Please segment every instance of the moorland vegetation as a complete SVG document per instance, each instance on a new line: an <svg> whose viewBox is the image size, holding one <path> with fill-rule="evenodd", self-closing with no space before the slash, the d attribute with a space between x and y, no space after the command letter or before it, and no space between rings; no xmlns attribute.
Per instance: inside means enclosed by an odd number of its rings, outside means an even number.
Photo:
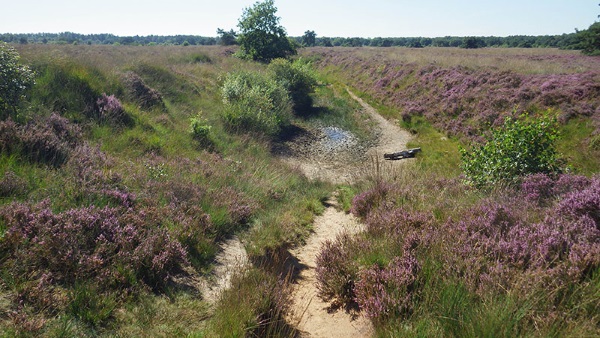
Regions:
<svg viewBox="0 0 600 338"><path fill-rule="evenodd" d="M324 210L326 201L335 191L342 207L365 223L366 231L357 235L342 234L326 243L317 258L317 277L321 297L332 300L340 309L356 308L373 322L376 336L596 336L600 334L600 82L599 58L555 49L453 49L309 48L290 61L270 51L260 54L231 46L116 46L1 43L0 48L0 290L0 331L3 336L295 336L297 330L289 319L290 277L281 256L289 247L299 245L310 235L313 218ZM307 179L298 168L288 166L271 150L289 132L330 124L360 136L370 133L369 124L359 118L358 107L345 93L348 87L415 135L410 145L423 148L416 160L397 167L395 175L384 175L376 164L371 175L346 186ZM212 305L205 300L196 280L209 275L220 244L233 235L242 237L252 265L234 275L231 285ZM265 13L275 15L267 0Z"/></svg>

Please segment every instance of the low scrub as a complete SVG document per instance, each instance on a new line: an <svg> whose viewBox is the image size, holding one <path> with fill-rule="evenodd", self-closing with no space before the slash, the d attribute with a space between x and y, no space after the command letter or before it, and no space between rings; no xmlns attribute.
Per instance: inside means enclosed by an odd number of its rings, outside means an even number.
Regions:
<svg viewBox="0 0 600 338"><path fill-rule="evenodd" d="M306 115L312 106L313 102L311 95L314 91L317 84L316 76L311 69L309 64L300 59L293 62L285 59L275 59L269 64L268 68L273 74L273 78L283 86L288 91L293 104L293 109L297 115Z"/></svg>
<svg viewBox="0 0 600 338"><path fill-rule="evenodd" d="M65 163L68 159L73 149L79 144L83 142L83 136L80 126L71 123L66 119L57 114L53 114L46 118L40 118L36 121L24 125L18 124L9 119L5 121L0 121L0 151L9 154L18 154L24 159L28 160L34 163L46 164L57 167Z"/></svg>
<svg viewBox="0 0 600 338"><path fill-rule="evenodd" d="M124 83L129 95L133 101L137 102L140 107L144 109L155 107L160 107L164 108L164 103L161 94L156 90L147 86L143 79L139 75L132 71L128 71L123 75L123 79Z"/></svg>
<svg viewBox="0 0 600 338"><path fill-rule="evenodd" d="M265 134L271 136L275 135L290 122L292 110L291 102L286 88L276 81L260 73L239 72L227 74L222 89L223 100L226 106L223 115L223 119L228 127L236 131L248 131Z"/></svg>
<svg viewBox="0 0 600 338"><path fill-rule="evenodd" d="M529 174L544 173L548 174L557 173L561 170L556 149L555 141L558 135L556 120L548 115L539 117L506 118L503 126L493 129L488 139L484 144L467 149L461 148L462 168L468 181L478 187L490 187L494 185L505 183L511 183L518 178Z"/></svg>
<svg viewBox="0 0 600 338"><path fill-rule="evenodd" d="M21 64L20 60L20 56L16 50L5 42L0 42L0 118L3 119L15 113L17 107L24 98L25 91L34 84L34 74L28 66Z"/></svg>
<svg viewBox="0 0 600 338"><path fill-rule="evenodd" d="M436 180L419 181L420 187L409 189L405 183L379 184L372 189L355 197L353 211L366 222L367 231L355 238L341 237L323 247L317 267L317 279L321 288L340 301L357 303L382 334L415 335L419 333L451 335L455 332L469 332L476 336L491 334L518 335L578 332L578 336L598 334L596 327L598 302L591 294L597 293L600 264L600 179L565 174L557 175L536 174L525 177L520 185L496 191L483 198L467 185ZM434 191L442 196L429 199L427 191ZM419 211L425 201L425 210Z"/></svg>

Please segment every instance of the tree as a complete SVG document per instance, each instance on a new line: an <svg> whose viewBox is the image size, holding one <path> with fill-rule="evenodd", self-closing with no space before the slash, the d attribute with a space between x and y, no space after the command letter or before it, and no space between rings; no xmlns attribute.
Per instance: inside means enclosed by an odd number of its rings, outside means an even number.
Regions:
<svg viewBox="0 0 600 338"><path fill-rule="evenodd" d="M280 18L275 15L277 11L273 0L265 0L267 1L255 3L252 7L244 9L242 16L239 20L238 25L240 32L238 38L240 49L238 53L241 57L263 62L268 62L273 59L278 58L285 58L296 53L295 48L288 38L285 30L279 23Z"/></svg>
<svg viewBox="0 0 600 338"><path fill-rule="evenodd" d="M23 99L26 89L34 84L34 74L27 66L21 65L19 61L20 57L16 50L12 47L4 42L0 42L0 118L4 120L11 112L15 112L19 102Z"/></svg>
<svg viewBox="0 0 600 338"><path fill-rule="evenodd" d="M224 46L233 45L237 44L236 37L237 37L237 33L232 29L230 31L226 31L222 29L218 28L220 29L217 29L217 33L219 41L219 44Z"/></svg>
<svg viewBox="0 0 600 338"><path fill-rule="evenodd" d="M315 46L316 42L316 34L314 31L308 30L304 33L304 34L302 38L302 42L304 46L306 46L310 47Z"/></svg>
<svg viewBox="0 0 600 338"><path fill-rule="evenodd" d="M600 55L600 21L593 24L586 30L578 32L578 38L579 42L578 47L581 48L583 53L587 55Z"/></svg>
<svg viewBox="0 0 600 338"><path fill-rule="evenodd" d="M460 45L461 48L472 49L482 48L486 46L485 42L482 38L478 37L465 37L462 42L461 47Z"/></svg>

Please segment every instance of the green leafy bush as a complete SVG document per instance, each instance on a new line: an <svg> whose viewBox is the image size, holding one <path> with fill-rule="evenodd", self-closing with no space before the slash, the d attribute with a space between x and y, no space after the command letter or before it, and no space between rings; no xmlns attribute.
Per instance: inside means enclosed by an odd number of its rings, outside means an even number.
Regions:
<svg viewBox="0 0 600 338"><path fill-rule="evenodd" d="M237 131L250 131L263 133L270 136L277 134L283 126L288 124L291 116L292 106L286 89L278 82L260 73L238 72L228 74L222 88L223 99L226 106L223 115L226 125L230 128Z"/></svg>
<svg viewBox="0 0 600 338"><path fill-rule="evenodd" d="M206 120L202 118L200 114L196 115L198 116L190 118L190 130L193 137L195 139L201 143L207 145L211 143L210 135L212 126L208 124Z"/></svg>
<svg viewBox="0 0 600 338"><path fill-rule="evenodd" d="M9 113L14 112L18 104L23 97L26 89L34 84L34 74L27 66L21 65L19 61L20 57L16 50L4 42L0 42L0 118L5 119Z"/></svg>
<svg viewBox="0 0 600 338"><path fill-rule="evenodd" d="M537 173L550 173L559 172L558 157L555 146L555 141L558 135L556 118L545 115L537 118L526 116L517 119L508 117L502 127L492 130L492 134L484 144L467 149L461 148L462 168L469 182L478 187L484 187L499 183L508 183L521 176Z"/></svg>
<svg viewBox="0 0 600 338"><path fill-rule="evenodd" d="M283 59L275 59L270 63L269 68L273 75L274 79L282 85L289 93L292 100L295 112L300 114L307 111L312 105L312 97L309 95L314 92L317 82L316 76L310 68L309 64L300 60L293 62Z"/></svg>

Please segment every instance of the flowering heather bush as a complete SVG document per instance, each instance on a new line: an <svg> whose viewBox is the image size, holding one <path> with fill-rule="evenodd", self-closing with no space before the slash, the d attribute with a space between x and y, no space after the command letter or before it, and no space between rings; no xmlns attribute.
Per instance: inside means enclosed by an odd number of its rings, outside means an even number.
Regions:
<svg viewBox="0 0 600 338"><path fill-rule="evenodd" d="M129 95L139 104L141 108L148 109L157 106L164 108L164 103L161 94L156 90L147 86L141 77L137 74L133 72L127 72L123 77L125 85L129 92Z"/></svg>
<svg viewBox="0 0 600 338"><path fill-rule="evenodd" d="M127 114L124 108L119 100L113 95L108 96L104 92L101 97L97 100L96 104L98 108L99 114L99 119L102 121L111 122L121 124L127 124L131 122L131 118Z"/></svg>
<svg viewBox="0 0 600 338"><path fill-rule="evenodd" d="M20 152L23 157L31 161L51 165L56 167L65 163L69 157L73 147L82 142L82 134L81 129L56 113L52 113L49 117L24 125L20 125L15 123L10 120L0 122L0 150L10 152Z"/></svg>
<svg viewBox="0 0 600 338"><path fill-rule="evenodd" d="M382 208L376 212L371 213L366 219L367 230L370 235L384 237L402 238L416 231L425 230L434 224L431 216L421 212L409 210L401 207L399 208ZM424 237L420 239L425 239Z"/></svg>
<svg viewBox="0 0 600 338"><path fill-rule="evenodd" d="M576 190L568 194L558 203L557 208L558 213L576 221L582 219L590 219L598 230L600 230L600 177L596 177L591 182L589 186L582 190Z"/></svg>
<svg viewBox="0 0 600 338"><path fill-rule="evenodd" d="M102 289L111 289L122 290L135 286L138 280L153 288L162 288L171 275L187 263L187 253L179 243L171 238L160 222L160 211L149 209L139 212L108 207L102 208L91 207L74 209L55 214L49 207L49 200L36 205L15 203L2 208L0 212L0 217L6 225L6 232L0 246L5 255L5 267L19 279L41 278L45 276L58 285L73 285L78 282L93 280Z"/></svg>
<svg viewBox="0 0 600 338"><path fill-rule="evenodd" d="M559 202L545 210L547 217L540 222L529 223L521 214L518 200L512 201L504 205L489 201L483 203L466 212L464 218L459 221L448 221L444 227L451 236L447 241L454 243L452 258L448 264L463 271L468 282L474 289L503 287L508 288L524 276L539 283L556 285L577 282L590 271L600 266L600 231L598 227L598 213L600 209L600 195L595 179L586 189L561 196Z"/></svg>
<svg viewBox="0 0 600 338"><path fill-rule="evenodd" d="M321 296L327 299L335 299L343 303L350 303L354 301L354 284L357 279L358 267L356 263L352 260L353 251L353 240L351 236L347 234L343 234L337 237L335 241L326 241L323 245L316 259L316 276L319 292Z"/></svg>
<svg viewBox="0 0 600 338"><path fill-rule="evenodd" d="M415 291L415 284L420 268L418 261L411 254L406 254L393 260L385 267L382 268L376 265L360 272L358 281L355 288L357 302L366 315L376 323L381 322L390 317L403 317L409 314L413 307L413 298Z"/></svg>
<svg viewBox="0 0 600 338"><path fill-rule="evenodd" d="M528 201L535 202L543 204L562 195L566 194L573 191L579 191L584 189L590 185L590 179L584 176L565 174L561 174L557 177L553 177L542 173L525 176L521 184L521 190Z"/></svg>
<svg viewBox="0 0 600 338"><path fill-rule="evenodd" d="M22 178L18 176L12 171L6 171L3 176L0 180L0 197L19 196L25 194L28 188L27 182Z"/></svg>
<svg viewBox="0 0 600 338"><path fill-rule="evenodd" d="M537 174L527 175L523 180L521 184L521 190L528 201L540 203L541 204L545 201L549 199L553 196L553 189L555 184L555 180L546 174L539 173Z"/></svg>
<svg viewBox="0 0 600 338"><path fill-rule="evenodd" d="M431 215L410 208L423 202L404 190L402 184L378 186L356 197L353 208L364 217L368 231L360 238L348 238L328 243L322 248L317 267L319 285L334 295L344 286L353 285L350 294L364 312L377 325L386 325L388 319L410 318L412 309L430 311L432 299L424 293L437 292L423 288L441 287L447 283L461 283L475 299L508 295L529 299L542 292L545 298L522 316L532 319L540 312L560 316L565 311L577 311L564 304L564 291L586 287L600 267L600 179L564 174L557 175L535 174L524 177L519 188L509 188L503 192L497 192L488 198L475 200L463 205L429 198L430 209L449 208L448 217L435 218ZM464 200L473 191L453 189L452 195ZM424 183L427 188L439 192L442 181ZM378 262L371 266L361 266L359 262ZM407 198L406 203L398 203L398 197ZM373 206L367 205L369 200L374 201ZM427 263L427 271L420 270ZM350 266L352 274L346 272ZM441 285L430 285L432 281Z"/></svg>
<svg viewBox="0 0 600 338"><path fill-rule="evenodd" d="M19 138L19 126L13 121L10 118L6 120L0 120L0 152L7 152L9 153L15 150L16 145L18 144Z"/></svg>
<svg viewBox="0 0 600 338"><path fill-rule="evenodd" d="M366 191L354 197L352 204L351 211L355 216L363 218L367 217L371 210L376 209L380 206L381 203L385 201L387 195L394 187L388 183L384 182L378 182L376 186L372 189Z"/></svg>

